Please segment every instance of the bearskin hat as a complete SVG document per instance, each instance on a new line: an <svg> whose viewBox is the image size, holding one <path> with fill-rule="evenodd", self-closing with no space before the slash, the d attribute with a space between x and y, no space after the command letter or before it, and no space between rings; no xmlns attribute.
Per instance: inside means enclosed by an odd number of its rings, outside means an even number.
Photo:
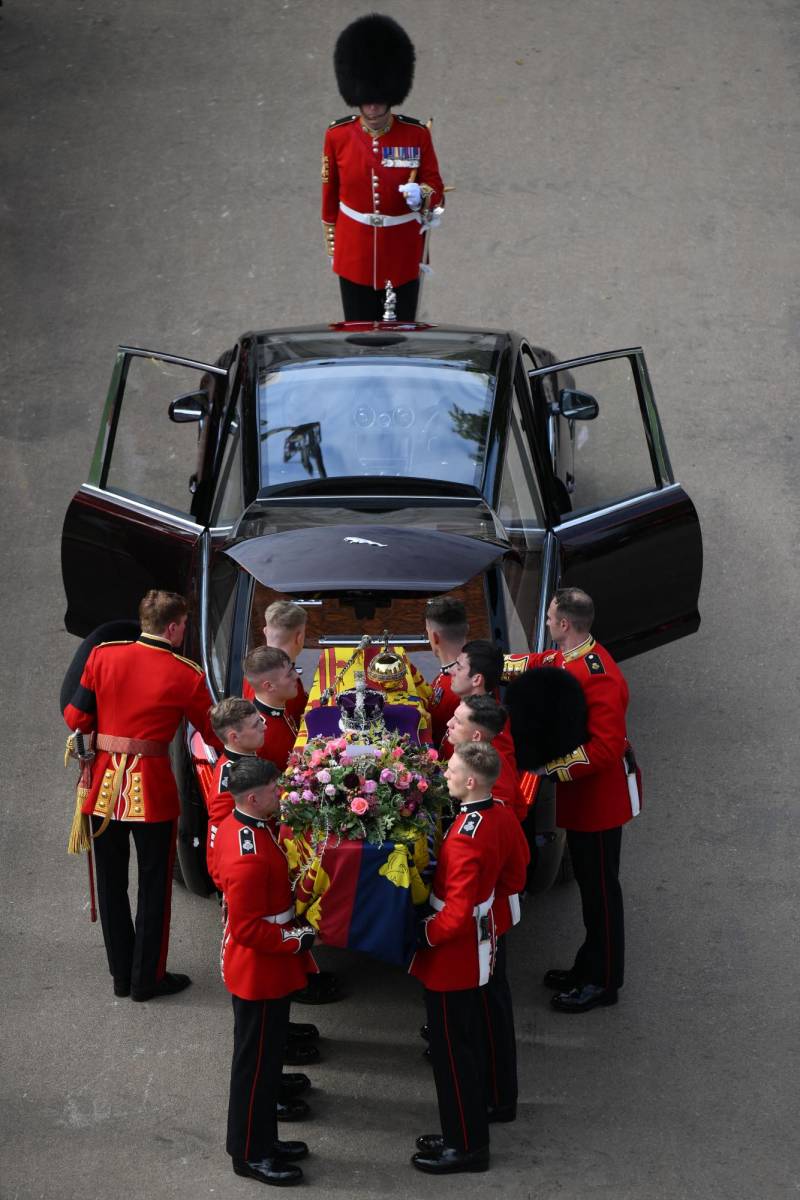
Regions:
<svg viewBox="0 0 800 1200"><path fill-rule="evenodd" d="M338 87L343 98L349 106L356 107L369 103L385 103L391 107L402 103L410 91L414 75L415 55L413 43L399 24L391 18L377 13L358 18L345 28L337 40L334 52L334 68Z"/></svg>
<svg viewBox="0 0 800 1200"><path fill-rule="evenodd" d="M108 622L98 627L80 643L67 670L61 687L59 703L62 715L74 697L79 687L84 668L92 649L103 642L137 640L140 634L140 625L135 621L122 619Z"/></svg>
<svg viewBox="0 0 800 1200"><path fill-rule="evenodd" d="M584 693L577 679L561 668L544 667L525 671L513 679L506 689L504 704L508 710L517 763L520 770L533 770L569 753L585 742L587 735L587 711Z"/></svg>

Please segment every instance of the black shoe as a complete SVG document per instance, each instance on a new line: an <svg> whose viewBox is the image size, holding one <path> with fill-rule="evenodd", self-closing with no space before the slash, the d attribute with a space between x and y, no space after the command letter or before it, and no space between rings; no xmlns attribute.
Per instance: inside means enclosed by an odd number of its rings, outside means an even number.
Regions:
<svg viewBox="0 0 800 1200"><path fill-rule="evenodd" d="M298 1183L303 1179L303 1173L300 1168L280 1158L276 1157L257 1160L232 1159L233 1170L236 1175L251 1178L266 1184L281 1186L286 1186Z"/></svg>
<svg viewBox="0 0 800 1200"><path fill-rule="evenodd" d="M308 1023L299 1023L289 1022L288 1029L288 1038L292 1041L315 1041L319 1040L320 1034L316 1025Z"/></svg>
<svg viewBox="0 0 800 1200"><path fill-rule="evenodd" d="M288 1073L284 1072L281 1076L280 1085L280 1099L285 1100L302 1094L308 1091L311 1086L311 1081L307 1074L301 1073Z"/></svg>
<svg viewBox="0 0 800 1200"><path fill-rule="evenodd" d="M320 1049L313 1043L303 1041L297 1042L291 1040L285 1045L283 1056L283 1064L288 1065L305 1066L320 1060Z"/></svg>
<svg viewBox="0 0 800 1200"><path fill-rule="evenodd" d="M126 980L114 979L113 990L116 997L124 998L130 996L131 990L130 979Z"/></svg>
<svg viewBox="0 0 800 1200"><path fill-rule="evenodd" d="M580 986L580 981L572 970L550 969L545 974L543 978L543 983L545 987L561 992L570 990L576 987Z"/></svg>
<svg viewBox="0 0 800 1200"><path fill-rule="evenodd" d="M444 1146L444 1140L441 1134L420 1135L416 1140L417 1149L425 1153L435 1153Z"/></svg>
<svg viewBox="0 0 800 1200"><path fill-rule="evenodd" d="M286 1099L280 1098L276 1106L277 1118L278 1121L297 1121L307 1118L310 1114L310 1108L307 1102L301 1099L295 1098L290 1098Z"/></svg>
<svg viewBox="0 0 800 1200"><path fill-rule="evenodd" d="M305 1142L297 1140L293 1141L286 1141L276 1140L273 1149L273 1154L286 1162L294 1162L307 1157L309 1153L308 1145Z"/></svg>
<svg viewBox="0 0 800 1200"><path fill-rule="evenodd" d="M516 1121L517 1109L515 1102L513 1104L490 1106L487 1112L487 1119L489 1123L506 1123Z"/></svg>
<svg viewBox="0 0 800 1200"><path fill-rule="evenodd" d="M588 1011L599 1006L609 1006L617 1003L618 997L617 989L601 987L593 984L586 984L568 991L551 997L551 1007L558 1011L568 1013L579 1013Z"/></svg>
<svg viewBox="0 0 800 1200"><path fill-rule="evenodd" d="M292 1000L302 1003L319 1004L334 1002L343 998L336 975L330 972L322 971L308 977L307 987L292 994Z"/></svg>
<svg viewBox="0 0 800 1200"><path fill-rule="evenodd" d="M488 1145L478 1150L466 1152L442 1145L436 1149L429 1152L419 1151L412 1156L410 1163L423 1172L434 1174L447 1174L461 1172L482 1172L488 1170L490 1158Z"/></svg>
<svg viewBox="0 0 800 1200"><path fill-rule="evenodd" d="M191 984L191 980L187 975L167 972L151 988L137 989L131 989L131 1000L140 1002L171 995L181 992Z"/></svg>
<svg viewBox="0 0 800 1200"><path fill-rule="evenodd" d="M430 1042L430 1032L429 1027L426 1023L420 1027L419 1032L421 1038L426 1041Z"/></svg>

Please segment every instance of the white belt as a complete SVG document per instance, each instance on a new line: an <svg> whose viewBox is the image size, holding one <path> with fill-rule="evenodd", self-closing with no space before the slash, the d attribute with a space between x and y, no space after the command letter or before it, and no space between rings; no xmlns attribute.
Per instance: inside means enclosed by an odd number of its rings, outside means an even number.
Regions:
<svg viewBox="0 0 800 1200"><path fill-rule="evenodd" d="M488 899L480 903L474 907L472 915L476 917L480 917L488 915L494 901L494 890L490 895ZM444 902L431 892L429 899L430 906L437 911L441 911L445 906Z"/></svg>
<svg viewBox="0 0 800 1200"><path fill-rule="evenodd" d="M511 916L512 926L516 925L520 920L521 916L520 898L518 893L508 895L508 900Z"/></svg>
<svg viewBox="0 0 800 1200"><path fill-rule="evenodd" d="M286 924L295 917L295 908L293 904L290 908L278 914L272 915L266 915L261 918L269 923L280 925Z"/></svg>
<svg viewBox="0 0 800 1200"><path fill-rule="evenodd" d="M394 226L420 220L419 215L415 212L394 216L381 214L377 212L363 213L353 209L340 201L340 211L352 219L365 225L376 227Z"/></svg>

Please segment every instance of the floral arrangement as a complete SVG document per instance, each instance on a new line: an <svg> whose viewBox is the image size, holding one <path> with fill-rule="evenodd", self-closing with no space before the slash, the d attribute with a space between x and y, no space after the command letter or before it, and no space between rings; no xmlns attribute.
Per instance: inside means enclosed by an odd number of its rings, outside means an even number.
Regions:
<svg viewBox="0 0 800 1200"><path fill-rule="evenodd" d="M282 819L297 834L309 834L315 843L332 836L345 840L363 840L379 845L388 840L413 842L419 835L428 833L449 798L436 750L412 742L408 735L386 733L378 745L364 745L362 736L351 734L332 739L316 738L291 754L283 778Z"/></svg>

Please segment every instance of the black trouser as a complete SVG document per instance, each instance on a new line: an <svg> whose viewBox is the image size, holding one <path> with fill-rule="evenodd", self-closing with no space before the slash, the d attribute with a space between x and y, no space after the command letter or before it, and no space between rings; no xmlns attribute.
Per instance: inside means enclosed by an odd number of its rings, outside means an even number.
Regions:
<svg viewBox="0 0 800 1200"><path fill-rule="evenodd" d="M234 1043L231 1071L226 1149L233 1158L254 1161L272 1156L277 1138L277 1104L280 1088L283 1053L288 1031L290 1004L290 996L269 1000L244 1000L232 994L234 1017Z"/></svg>
<svg viewBox="0 0 800 1200"><path fill-rule="evenodd" d="M497 939L494 969L486 986L480 989L487 1049L486 1095L488 1106L499 1107L514 1106L517 1101L518 1091L516 1049L512 999L506 973L506 955L505 936Z"/></svg>
<svg viewBox="0 0 800 1200"><path fill-rule="evenodd" d="M601 832L567 831L567 842L576 880L580 889L583 919L586 932L585 939L576 956L573 971L580 981L610 988L622 987L624 974L624 921L622 893L619 881L619 872L622 828L617 827Z"/></svg>
<svg viewBox="0 0 800 1200"><path fill-rule="evenodd" d="M385 291L354 283L339 276L340 287L345 321L382 321L385 307ZM419 292L419 279L414 279L394 289L396 294L395 316L398 321L411 322L415 321Z"/></svg>
<svg viewBox="0 0 800 1200"><path fill-rule="evenodd" d="M104 832L93 842L97 876L98 903L110 972L119 984L129 984L134 992L151 988L163 975L166 969L171 908L172 877L176 840L177 821L147 822L120 821L111 819ZM132 919L128 888L131 834L135 845L138 865L138 889L135 926ZM103 823L100 818L92 816L93 832Z"/></svg>
<svg viewBox="0 0 800 1200"><path fill-rule="evenodd" d="M447 992L436 992L424 989L430 1049L444 1145L463 1151L479 1150L489 1144L485 1080L486 1072L481 988Z"/></svg>

